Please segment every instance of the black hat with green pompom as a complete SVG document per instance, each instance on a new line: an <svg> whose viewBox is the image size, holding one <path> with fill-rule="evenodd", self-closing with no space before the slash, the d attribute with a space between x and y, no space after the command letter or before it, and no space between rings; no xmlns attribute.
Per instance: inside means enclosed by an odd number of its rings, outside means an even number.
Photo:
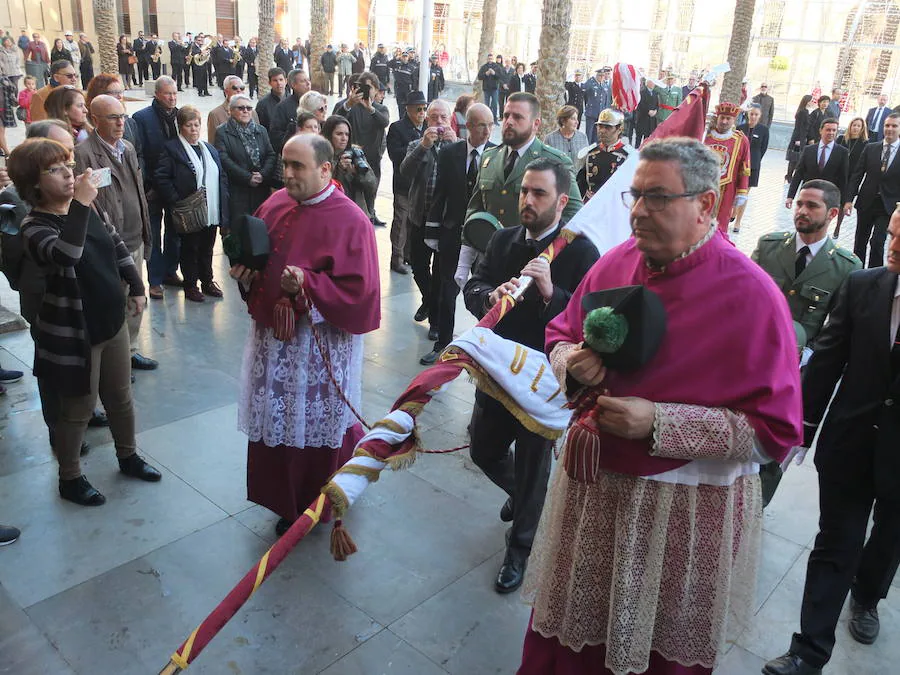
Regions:
<svg viewBox="0 0 900 675"><path fill-rule="evenodd" d="M630 371L636 370L647 364L654 357L663 339L666 328L666 313L661 301L654 292L640 285L609 289L586 294L582 299L582 306L586 313L583 326L584 344L601 355L605 366L613 370Z"/></svg>

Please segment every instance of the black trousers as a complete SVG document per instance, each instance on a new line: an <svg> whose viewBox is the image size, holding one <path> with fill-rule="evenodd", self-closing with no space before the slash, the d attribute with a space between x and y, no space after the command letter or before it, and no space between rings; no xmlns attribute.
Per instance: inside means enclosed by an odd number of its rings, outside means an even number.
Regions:
<svg viewBox="0 0 900 675"><path fill-rule="evenodd" d="M184 86L190 86L191 72L191 66L186 62L183 64L181 64L181 73L183 74L184 82ZM174 70L174 63L173 65L173 72Z"/></svg>
<svg viewBox="0 0 900 675"><path fill-rule="evenodd" d="M247 81L248 95L252 98L256 95L258 95L258 79L255 66L247 65Z"/></svg>
<svg viewBox="0 0 900 675"><path fill-rule="evenodd" d="M161 67L162 63L159 59L158 60L150 62L151 72L152 70L152 76L153 80L159 79L161 72Z"/></svg>
<svg viewBox="0 0 900 675"><path fill-rule="evenodd" d="M473 413L469 427L470 437L470 454L473 460L484 472L486 476L513 499L513 522L507 546L526 554L530 551L544 503L550 471L553 442L529 431L497 401L481 391L476 391ZM515 454L510 454L510 447L515 442Z"/></svg>
<svg viewBox="0 0 900 675"><path fill-rule="evenodd" d="M427 307L429 324L432 328L437 325L439 299L439 258L436 252L424 243L425 227L409 224L410 250L410 264L415 282L422 296L422 304Z"/></svg>
<svg viewBox="0 0 900 675"><path fill-rule="evenodd" d="M142 85L145 80L149 79L149 70L150 62L139 58L138 61L137 67L139 82Z"/></svg>
<svg viewBox="0 0 900 675"><path fill-rule="evenodd" d="M180 254L180 264L185 288L196 287L198 281L205 283L213 281L212 261L213 257L213 250L216 238L217 226L211 226L197 232L189 234L180 234L181 243Z"/></svg>
<svg viewBox="0 0 900 675"><path fill-rule="evenodd" d="M436 294L437 300L437 320L438 338L434 345L436 351L442 350L452 341L455 324L456 298L460 291L454 277L458 264L461 246L461 234L459 228L450 228L440 227L438 259L439 263L432 280L438 287Z"/></svg>
<svg viewBox="0 0 900 675"><path fill-rule="evenodd" d="M854 246L854 252L865 264L867 244L870 248L868 268L884 266L884 248L888 224L891 216L886 213L882 201L879 196L873 205L867 209L857 211L857 222Z"/></svg>
<svg viewBox="0 0 900 675"><path fill-rule="evenodd" d="M848 592L852 591L854 599L863 606L872 607L887 594L900 562L900 494L888 501L874 495L874 476L870 476L863 484L848 485L845 479L819 474L820 510L819 532L809 558L801 612L801 632L793 635L791 650L813 666L821 667L830 659L835 641L835 629ZM866 532L874 503L874 525L867 541Z"/></svg>
<svg viewBox="0 0 900 675"><path fill-rule="evenodd" d="M198 94L208 94L208 85L207 70L205 65L203 66L192 65L191 68L195 86L197 90Z"/></svg>
<svg viewBox="0 0 900 675"><path fill-rule="evenodd" d="M82 85L85 89L87 85L94 76L94 72L93 65L92 61L86 62L83 61L80 65L80 70Z"/></svg>

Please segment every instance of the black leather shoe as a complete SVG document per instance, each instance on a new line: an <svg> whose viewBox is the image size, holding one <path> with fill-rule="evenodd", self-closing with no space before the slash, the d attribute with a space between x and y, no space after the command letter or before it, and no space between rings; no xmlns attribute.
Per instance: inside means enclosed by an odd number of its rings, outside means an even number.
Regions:
<svg viewBox="0 0 900 675"><path fill-rule="evenodd" d="M513 519L514 511L512 499L510 496L506 501L502 507L500 511L500 518L502 522L511 522Z"/></svg>
<svg viewBox="0 0 900 675"><path fill-rule="evenodd" d="M432 351L420 358L420 364L427 366L433 365L437 360L442 350L438 349L433 349Z"/></svg>
<svg viewBox="0 0 900 675"><path fill-rule="evenodd" d="M91 418L88 423L88 427L108 427L109 423L107 415L103 411L99 410L94 410Z"/></svg>
<svg viewBox="0 0 900 675"><path fill-rule="evenodd" d="M135 454L127 458L119 460L120 471L126 475L146 481L151 482L156 482L161 480L161 474L157 469L150 465L142 458L139 455Z"/></svg>
<svg viewBox="0 0 900 675"><path fill-rule="evenodd" d="M275 527L276 534L280 537L286 533L288 529L292 526L293 522L289 520L284 518L280 518Z"/></svg>
<svg viewBox="0 0 900 675"><path fill-rule="evenodd" d="M134 353L131 357L131 368L138 370L154 370L158 368L158 362L151 358L142 355L138 353Z"/></svg>
<svg viewBox="0 0 900 675"><path fill-rule="evenodd" d="M416 311L414 315L414 320L417 322L421 322L428 318L428 308L423 302Z"/></svg>
<svg viewBox="0 0 900 675"><path fill-rule="evenodd" d="M495 582L495 590L499 593L504 594L512 592L519 588L523 581L527 560L527 554L511 549L507 549L506 555Z"/></svg>
<svg viewBox="0 0 900 675"><path fill-rule="evenodd" d="M427 336L429 340L435 341L437 340L439 336L438 329L436 328L430 328Z"/></svg>
<svg viewBox="0 0 900 675"><path fill-rule="evenodd" d="M870 608L860 604L851 596L851 602L850 606L851 616L848 626L850 634L857 642L867 645L873 644L877 638L880 630L880 625L877 607Z"/></svg>
<svg viewBox="0 0 900 675"><path fill-rule="evenodd" d="M105 497L90 484L84 475L75 479L59 481L59 493L62 498L80 505L87 506L98 506L104 504L106 501Z"/></svg>
<svg viewBox="0 0 900 675"><path fill-rule="evenodd" d="M822 673L822 669L813 666L804 661L797 655L789 652L781 656L766 663L762 670L763 675L818 675Z"/></svg>

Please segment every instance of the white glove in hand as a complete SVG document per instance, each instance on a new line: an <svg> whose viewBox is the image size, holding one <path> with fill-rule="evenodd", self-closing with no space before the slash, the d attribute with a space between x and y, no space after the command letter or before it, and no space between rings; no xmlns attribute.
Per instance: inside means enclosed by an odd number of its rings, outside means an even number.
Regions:
<svg viewBox="0 0 900 675"><path fill-rule="evenodd" d="M801 446L793 446L791 449L785 459L781 462L780 466L783 472L785 472L793 460L793 463L798 466L802 464L809 449Z"/></svg>
<svg viewBox="0 0 900 675"><path fill-rule="evenodd" d="M471 266L478 253L471 247L464 244L461 248L457 270L454 275L454 280L461 289L464 287L469 277Z"/></svg>
<svg viewBox="0 0 900 675"><path fill-rule="evenodd" d="M439 239L424 239L425 245L430 249L436 252L440 251L439 244Z"/></svg>

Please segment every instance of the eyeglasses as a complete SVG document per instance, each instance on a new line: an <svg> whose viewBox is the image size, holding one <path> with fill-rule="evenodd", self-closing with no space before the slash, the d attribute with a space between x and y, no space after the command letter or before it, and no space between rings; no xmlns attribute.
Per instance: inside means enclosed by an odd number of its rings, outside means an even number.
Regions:
<svg viewBox="0 0 900 675"><path fill-rule="evenodd" d="M231 110L237 110L243 112L249 112L253 110L253 106L235 106L231 108L233 109Z"/></svg>
<svg viewBox="0 0 900 675"><path fill-rule="evenodd" d="M322 106L316 109L319 112L323 112L323 113L327 111L327 106Z"/></svg>
<svg viewBox="0 0 900 675"><path fill-rule="evenodd" d="M120 89L112 89L114 90L109 90L105 93L108 95L116 97L120 97L124 95L124 90Z"/></svg>
<svg viewBox="0 0 900 675"><path fill-rule="evenodd" d="M426 106L416 106L414 109L415 112L425 112L426 110Z"/></svg>
<svg viewBox="0 0 900 675"><path fill-rule="evenodd" d="M237 86L233 85L229 88L233 91L244 91L246 87L244 86Z"/></svg>
<svg viewBox="0 0 900 675"><path fill-rule="evenodd" d="M650 212L659 212L666 209L670 201L682 198L690 198L702 194L702 191L698 192L687 192L678 194L648 193L643 192L633 189L621 192L621 198L624 205L629 209L633 209L639 199L643 199L645 208Z"/></svg>
<svg viewBox="0 0 900 675"><path fill-rule="evenodd" d="M40 173L55 176L65 172L66 174L73 173L76 165L76 161L67 161L61 165L51 166Z"/></svg>
<svg viewBox="0 0 900 675"><path fill-rule="evenodd" d="M61 76L74 80L78 77L76 73L57 72L56 75Z"/></svg>
<svg viewBox="0 0 900 675"><path fill-rule="evenodd" d="M126 118L127 114L111 114L103 116L105 119L112 122L122 121Z"/></svg>

